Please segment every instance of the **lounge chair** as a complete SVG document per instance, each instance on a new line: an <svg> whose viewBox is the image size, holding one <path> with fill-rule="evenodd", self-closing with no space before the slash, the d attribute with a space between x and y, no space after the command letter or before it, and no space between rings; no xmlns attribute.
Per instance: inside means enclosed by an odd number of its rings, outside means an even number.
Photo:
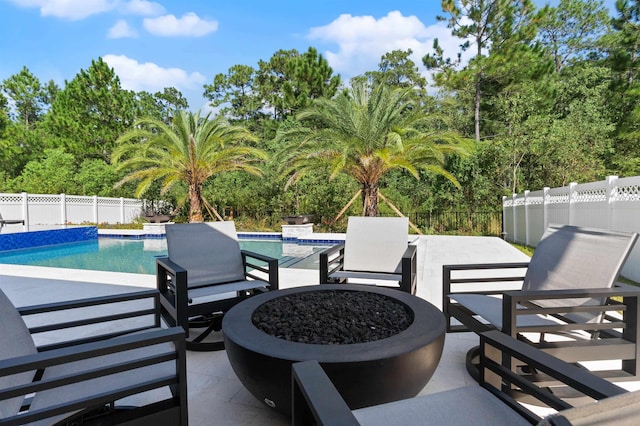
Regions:
<svg viewBox="0 0 640 426"><path fill-rule="evenodd" d="M20 224L24 225L25 223L25 221L21 219L4 219L0 212L0 227L1 229L4 225L13 224Z"/></svg>
<svg viewBox="0 0 640 426"><path fill-rule="evenodd" d="M205 329L195 337L187 340L187 348L191 350L219 350L224 348L222 341L205 341L212 331L220 331L223 314L235 304L256 293L278 289L278 263L277 259L240 249L233 221L223 222L180 224L166 225L168 257L157 258L157 286L161 295L162 317L170 326L183 326L188 338L195 327Z"/></svg>
<svg viewBox="0 0 640 426"><path fill-rule="evenodd" d="M292 389L294 425L443 425L525 425L538 423L549 425L591 424L619 426L637 424L640 407L640 391L631 393L578 367L568 364L533 347L494 330L481 334L480 386L474 385L351 411L317 361L307 361L294 364ZM537 369L552 378L559 380L588 397L589 403L574 408L567 402L545 389L512 372L502 364L502 359L509 359L508 364L513 363ZM530 400L554 413L542 419L532 408L517 401L510 394L515 389L528 394Z"/></svg>
<svg viewBox="0 0 640 426"><path fill-rule="evenodd" d="M0 425L16 425L21 424L52 425L64 420L71 424L142 424L188 425L184 331L180 328L160 329L159 294L154 290L20 308L16 308L0 289L0 322L2 329L0 336Z"/></svg>
<svg viewBox="0 0 640 426"><path fill-rule="evenodd" d="M397 282L396 288L415 295L416 291L417 272L416 253L417 247L408 243L408 219L404 217L349 217L345 242L334 246L320 253L320 283L346 283L350 279L361 279Z"/></svg>
<svg viewBox="0 0 640 426"><path fill-rule="evenodd" d="M443 265L443 311L447 320L447 332L472 331L479 333L493 328L510 335L525 340L567 361L622 360L622 370L602 371L601 375L611 377L634 377L638 375L639 363L637 301L640 289L616 282L623 265L638 238L638 234L567 226L553 225L546 230L529 263ZM521 290L504 290L504 286L523 282ZM526 270L524 276L515 273Z"/></svg>

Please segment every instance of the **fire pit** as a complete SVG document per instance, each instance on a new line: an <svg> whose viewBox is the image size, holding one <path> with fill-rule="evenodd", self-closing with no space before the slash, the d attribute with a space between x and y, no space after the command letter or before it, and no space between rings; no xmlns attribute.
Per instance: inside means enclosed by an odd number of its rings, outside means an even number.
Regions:
<svg viewBox="0 0 640 426"><path fill-rule="evenodd" d="M154 215L145 215L144 218L147 222L152 223L163 223L170 222L174 216L170 215L164 215L156 214Z"/></svg>
<svg viewBox="0 0 640 426"><path fill-rule="evenodd" d="M300 225L310 223L313 219L314 215L286 215L288 216L283 216L282 219L289 225Z"/></svg>
<svg viewBox="0 0 640 426"><path fill-rule="evenodd" d="M260 401L286 415L291 414L291 366L295 361L318 360L349 406L353 409L413 397L422 390L433 374L440 359L444 342L445 322L443 314L434 306L422 299L393 289L370 286L338 284L295 288L273 291L252 297L238 304L226 313L222 325L226 351L233 369L246 388ZM293 325L288 333L281 323L287 316ZM359 296L366 293L374 297L364 301Z"/></svg>

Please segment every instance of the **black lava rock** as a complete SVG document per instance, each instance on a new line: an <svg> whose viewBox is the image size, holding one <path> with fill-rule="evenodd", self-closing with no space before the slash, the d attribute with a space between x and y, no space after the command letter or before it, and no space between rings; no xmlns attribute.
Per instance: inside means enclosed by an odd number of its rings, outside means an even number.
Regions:
<svg viewBox="0 0 640 426"><path fill-rule="evenodd" d="M335 291L311 291L275 298L261 305L253 311L252 322L257 328L272 336L295 342L313 344L349 344L369 342L385 338L399 333L409 327L413 320L412 312L402 303L383 295L365 291Z"/></svg>

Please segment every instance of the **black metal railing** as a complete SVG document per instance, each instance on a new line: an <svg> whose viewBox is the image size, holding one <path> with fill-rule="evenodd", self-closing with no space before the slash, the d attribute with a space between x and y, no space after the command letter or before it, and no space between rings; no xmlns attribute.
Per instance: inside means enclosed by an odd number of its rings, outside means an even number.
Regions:
<svg viewBox="0 0 640 426"><path fill-rule="evenodd" d="M442 212L422 212L408 213L409 220L415 225L426 232L433 234L447 234L480 235L501 236L502 232L502 212L478 212L456 211L446 211Z"/></svg>
<svg viewBox="0 0 640 426"><path fill-rule="evenodd" d="M502 236L502 212L488 211L475 212L461 211L433 211L431 212L416 212L404 213L415 226L425 233L430 234L480 235L491 236ZM235 209L236 218L248 217L258 221L263 220L280 222L282 214L273 211L265 212L253 212L241 209ZM327 228L332 231L345 231L340 227L346 227L346 215L337 223L333 223L334 216L314 214L314 223ZM396 216L396 213L385 213L380 216Z"/></svg>

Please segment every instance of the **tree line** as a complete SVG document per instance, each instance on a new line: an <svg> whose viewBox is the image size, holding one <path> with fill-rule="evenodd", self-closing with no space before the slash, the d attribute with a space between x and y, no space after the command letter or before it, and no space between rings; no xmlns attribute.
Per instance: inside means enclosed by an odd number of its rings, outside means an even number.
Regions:
<svg viewBox="0 0 640 426"><path fill-rule="evenodd" d="M180 90L170 87L156 93L125 91L113 70L100 57L62 86L42 82L25 67L0 83L0 191L138 197L167 200L186 221L212 218L230 209L270 228L285 214L313 214L328 221L340 214L391 214L395 212L500 211L502 196L525 190L603 179L606 175L640 175L640 88L637 75L640 64L640 4L632 0L618 0L612 15L596 0L562 0L555 6L537 7L529 0L443 0L441 19L462 42L455 56L447 57L436 39L431 53L415 63L411 49L391 51L382 56L377 68L344 82L312 46L305 52L281 49L255 66L235 65L203 86L203 94L216 114L193 113Z"/></svg>

